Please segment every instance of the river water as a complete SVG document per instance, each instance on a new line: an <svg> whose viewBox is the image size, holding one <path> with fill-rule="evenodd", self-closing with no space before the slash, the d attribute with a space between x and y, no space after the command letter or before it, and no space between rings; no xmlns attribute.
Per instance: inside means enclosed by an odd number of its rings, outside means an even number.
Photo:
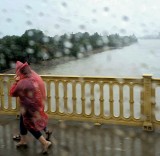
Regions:
<svg viewBox="0 0 160 156"><path fill-rule="evenodd" d="M130 46L119 49L105 51L100 53L96 54L77 60L71 61L67 63L55 66L57 67L55 68L51 68L47 70L48 73L56 75L68 75L89 76L103 76L124 77L140 77L144 74L152 74L154 78L155 77L160 77L160 40L143 40L139 39L138 42Z"/></svg>

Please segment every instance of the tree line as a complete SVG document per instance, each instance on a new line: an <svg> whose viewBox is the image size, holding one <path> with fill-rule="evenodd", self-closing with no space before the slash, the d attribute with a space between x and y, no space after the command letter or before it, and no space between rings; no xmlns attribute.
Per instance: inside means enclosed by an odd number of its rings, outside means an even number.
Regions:
<svg viewBox="0 0 160 156"><path fill-rule="evenodd" d="M41 30L33 29L29 29L31 30L26 30L24 34L20 36L4 36L4 37L0 39L0 71L11 68L14 63L18 60L22 62L26 61L30 63L34 63L39 62L43 60L53 59L59 57L68 56L73 57L77 57L81 54L86 55L93 50L94 50L105 47L106 46L115 48L127 46L138 41L135 35L127 36L120 36L119 34L103 35L103 36L97 33L97 32L91 35L88 32L82 33L79 32L74 34L65 34L60 36L56 35L57 36L52 37L45 35Z"/></svg>

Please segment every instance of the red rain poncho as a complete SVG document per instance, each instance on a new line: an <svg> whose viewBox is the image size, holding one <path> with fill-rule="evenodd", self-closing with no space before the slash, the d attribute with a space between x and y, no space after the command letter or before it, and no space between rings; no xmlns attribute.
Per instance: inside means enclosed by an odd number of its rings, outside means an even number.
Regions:
<svg viewBox="0 0 160 156"><path fill-rule="evenodd" d="M24 64L19 61L17 61L16 66L16 75L20 77L19 81L15 83L11 86L10 93L10 95L15 97L19 97L20 101L20 113L22 114L24 123L27 129L31 129L36 131L40 131L44 129L46 126L48 121L48 117L46 113L44 111L44 101L46 98L45 88L44 83L40 76L32 70L31 69L28 64L29 63L24 63Z"/></svg>

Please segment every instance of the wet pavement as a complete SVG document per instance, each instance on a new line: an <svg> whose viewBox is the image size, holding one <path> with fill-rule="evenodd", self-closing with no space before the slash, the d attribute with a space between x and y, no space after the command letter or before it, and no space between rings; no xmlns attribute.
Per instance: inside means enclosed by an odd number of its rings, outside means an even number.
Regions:
<svg viewBox="0 0 160 156"><path fill-rule="evenodd" d="M78 122L67 122L50 119L48 128L54 132L51 138L53 145L49 150L47 155L52 156L160 156L160 131L152 132L143 132L142 128L134 127L123 126L105 125L96 126L92 123ZM0 156L38 156L42 155L41 152L41 144L28 133L28 148L24 149L16 149L16 143L18 142L12 140L12 136L18 133L18 124L19 120L17 120L15 116L8 116L0 115Z"/></svg>

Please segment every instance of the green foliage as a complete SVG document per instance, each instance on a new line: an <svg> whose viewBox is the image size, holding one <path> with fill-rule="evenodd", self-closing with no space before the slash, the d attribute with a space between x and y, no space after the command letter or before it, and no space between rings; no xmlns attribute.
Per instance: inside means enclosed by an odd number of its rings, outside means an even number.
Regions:
<svg viewBox="0 0 160 156"><path fill-rule="evenodd" d="M78 57L79 54L82 53L87 56L88 52L99 48L103 48L105 46L116 47L114 48L120 47L127 46L135 42L137 42L137 37L136 39L135 35L129 36L119 36L119 34L114 34L107 36L102 36L97 33L97 32L91 35L88 32L82 33L81 32L74 34L73 33L69 35L65 34L61 36L53 36L55 37L46 36L42 31L34 29L29 29L31 30L26 30L24 34L21 36L6 36L1 39L0 40L0 71L4 70L5 69L11 68L11 63L14 62L14 63L18 60L24 62L32 63L33 62L39 62L43 60L50 59L52 59L56 57L62 57L67 55L69 56Z"/></svg>

